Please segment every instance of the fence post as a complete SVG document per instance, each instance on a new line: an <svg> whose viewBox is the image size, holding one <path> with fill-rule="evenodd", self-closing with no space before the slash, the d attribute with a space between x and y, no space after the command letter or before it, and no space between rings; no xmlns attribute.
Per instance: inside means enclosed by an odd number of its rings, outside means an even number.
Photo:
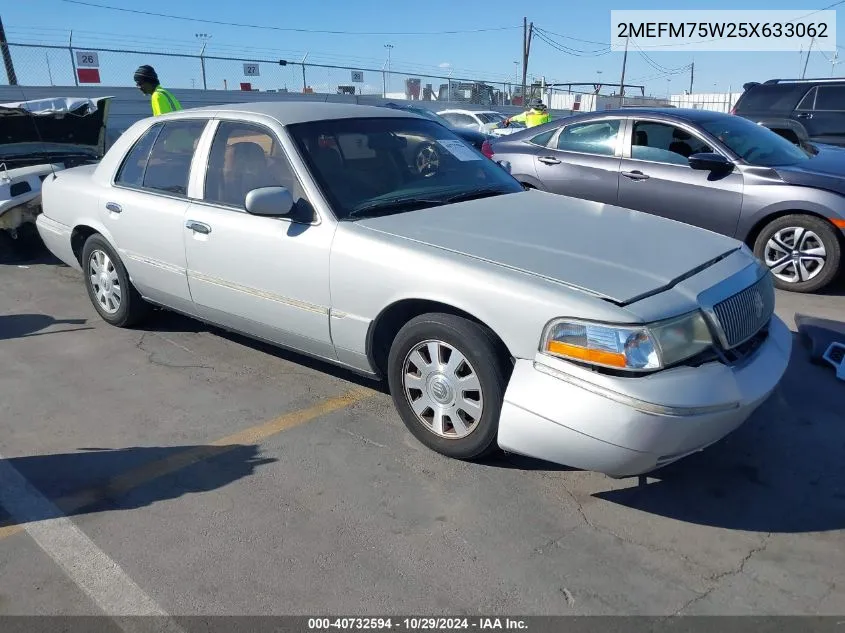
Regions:
<svg viewBox="0 0 845 633"><path fill-rule="evenodd" d="M71 60L73 77L74 77L75 86L79 87L79 83L77 71L74 52L72 44L72 31L71 29L69 39L69 44L68 48Z"/></svg>

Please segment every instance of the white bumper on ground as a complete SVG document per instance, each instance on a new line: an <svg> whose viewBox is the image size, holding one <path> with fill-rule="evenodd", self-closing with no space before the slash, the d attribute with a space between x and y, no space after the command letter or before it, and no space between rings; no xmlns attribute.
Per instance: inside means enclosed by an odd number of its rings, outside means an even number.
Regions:
<svg viewBox="0 0 845 633"><path fill-rule="evenodd" d="M597 374L556 359L517 360L505 397L499 424L498 445L505 450L585 470L595 471L618 477L643 474L698 451L719 440L742 424L773 392L787 369L792 347L792 333L776 315L772 320L768 338L744 364L733 367L714 362L696 368L684 367L636 378L620 378Z"/></svg>

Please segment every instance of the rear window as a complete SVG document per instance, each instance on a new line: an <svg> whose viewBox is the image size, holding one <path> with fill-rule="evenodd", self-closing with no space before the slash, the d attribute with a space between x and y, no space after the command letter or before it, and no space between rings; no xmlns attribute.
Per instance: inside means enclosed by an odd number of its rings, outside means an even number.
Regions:
<svg viewBox="0 0 845 633"><path fill-rule="evenodd" d="M799 101L812 86L804 84L802 85L760 85L753 87L744 93L737 104L736 109L737 113L756 111L787 111L791 112Z"/></svg>

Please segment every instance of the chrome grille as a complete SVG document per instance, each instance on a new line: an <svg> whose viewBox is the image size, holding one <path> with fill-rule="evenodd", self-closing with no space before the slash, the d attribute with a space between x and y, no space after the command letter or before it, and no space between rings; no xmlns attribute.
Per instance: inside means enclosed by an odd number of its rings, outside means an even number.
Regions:
<svg viewBox="0 0 845 633"><path fill-rule="evenodd" d="M713 311L723 336L723 342L728 349L736 347L752 337L768 323L774 311L775 297L772 275L767 272L762 278L753 285L715 305Z"/></svg>

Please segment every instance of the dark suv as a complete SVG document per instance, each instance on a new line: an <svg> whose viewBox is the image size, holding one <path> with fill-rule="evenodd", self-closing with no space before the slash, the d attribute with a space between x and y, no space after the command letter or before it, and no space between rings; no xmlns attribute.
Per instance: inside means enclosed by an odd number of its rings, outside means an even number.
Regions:
<svg viewBox="0 0 845 633"><path fill-rule="evenodd" d="M743 85L744 91L731 112L765 126L796 144L811 142L845 146L845 78L833 79L772 79L763 83L751 82Z"/></svg>

